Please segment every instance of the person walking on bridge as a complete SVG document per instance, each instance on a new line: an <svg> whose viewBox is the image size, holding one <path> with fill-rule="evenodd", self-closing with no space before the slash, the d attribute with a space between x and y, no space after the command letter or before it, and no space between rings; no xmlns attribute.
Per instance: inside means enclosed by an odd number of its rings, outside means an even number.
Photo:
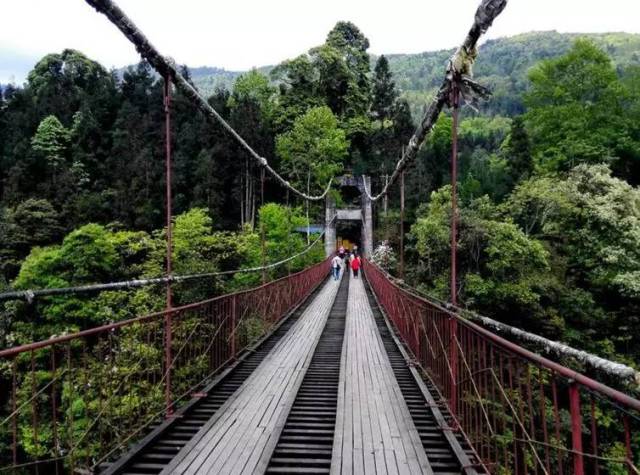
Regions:
<svg viewBox="0 0 640 475"><path fill-rule="evenodd" d="M358 255L354 253L352 257L350 262L353 273L354 278L358 278L358 272L361 265L361 261L359 256Z"/></svg>
<svg viewBox="0 0 640 475"><path fill-rule="evenodd" d="M342 260L338 255L335 255L332 260L331 262L333 277L334 275L334 280L339 280Z"/></svg>

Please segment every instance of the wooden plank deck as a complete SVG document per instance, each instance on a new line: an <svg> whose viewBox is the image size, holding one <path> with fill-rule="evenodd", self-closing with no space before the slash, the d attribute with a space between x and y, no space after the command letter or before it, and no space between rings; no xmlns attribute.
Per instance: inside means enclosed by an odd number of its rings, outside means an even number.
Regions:
<svg viewBox="0 0 640 475"><path fill-rule="evenodd" d="M276 444L325 324L335 298L340 282L330 279L287 334L278 343L253 373L182 450L176 456L170 465L163 470L163 474L248 474L263 472Z"/></svg>
<svg viewBox="0 0 640 475"><path fill-rule="evenodd" d="M369 304L361 277L350 280L346 325L341 364L341 373L338 398L338 409L331 469L331 474L433 474L432 470L392 369Z"/></svg>

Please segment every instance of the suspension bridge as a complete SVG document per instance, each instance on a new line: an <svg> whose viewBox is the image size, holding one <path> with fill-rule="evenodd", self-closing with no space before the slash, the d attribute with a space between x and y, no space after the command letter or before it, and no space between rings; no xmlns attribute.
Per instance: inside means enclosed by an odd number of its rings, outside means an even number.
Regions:
<svg viewBox="0 0 640 475"><path fill-rule="evenodd" d="M239 136L111 0L85 0L116 25L165 79L167 206L167 274L156 279L92 285L85 287L10 292L0 295L0 300L21 299L30 302L41 297L166 284L167 303L164 311L0 351L0 471L22 473L189 474L193 473L406 474L559 474L640 473L640 399L533 352L466 318L456 305L456 229L455 184L457 112L461 98L467 101L489 94L469 76L478 40L506 5L506 0L483 0L463 44L448 65L444 81L397 164L393 175L377 195L372 195L367 177L361 180L362 213L337 211L327 195L331 181L321 195L314 196L295 189ZM328 200L325 230L303 253L325 240L327 260L259 287L177 307L172 302L172 283L200 279L214 274L173 275L171 268L171 84L180 90L207 118L220 123L275 182L308 201ZM452 110L454 126L452 160L453 197L451 303L444 304L425 297L397 281L371 261L371 208L400 179L445 106ZM339 218L360 220L366 242L362 276L356 278L344 268L338 280L329 277L330 260L335 250L335 224ZM633 380L638 374L630 368L593 357L589 360L602 372ZM258 272L287 263L283 261L225 273Z"/></svg>

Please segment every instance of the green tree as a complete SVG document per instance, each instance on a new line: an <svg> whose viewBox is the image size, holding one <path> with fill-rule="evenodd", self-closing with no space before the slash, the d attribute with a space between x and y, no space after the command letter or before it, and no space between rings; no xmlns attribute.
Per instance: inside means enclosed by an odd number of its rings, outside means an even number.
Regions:
<svg viewBox="0 0 640 475"><path fill-rule="evenodd" d="M371 111L375 119L379 120L383 124L393 115L397 94L387 58L382 54L378 59L374 68L373 91L373 95Z"/></svg>
<svg viewBox="0 0 640 475"><path fill-rule="evenodd" d="M269 83L267 78L256 71L254 71L240 77L229 100L230 112L230 123L241 136L262 156L270 157L274 155L274 141L273 122L279 107L274 97L275 90ZM259 180L259 169L250 158L248 153L241 149L239 155L245 159L243 165L237 168L237 173L235 187L238 191L241 213L241 226L247 223L252 227L255 222L256 208L260 185Z"/></svg>
<svg viewBox="0 0 640 475"><path fill-rule="evenodd" d="M275 203L268 203L260 207L258 214L259 223L265 240L265 253L263 258L260 233L247 228L238 236L239 246L246 267L260 267L264 263L268 264L284 260L304 250L307 245L300 230L307 228L308 221L300 208L293 208ZM324 250L321 240L306 254L295 259L284 265L267 270L268 279L273 279L285 276L289 272L299 271L310 265L321 261L324 257ZM260 284L261 279L261 273L241 273L234 276L233 283L242 287Z"/></svg>
<svg viewBox="0 0 640 475"><path fill-rule="evenodd" d="M475 309L511 324L539 329L551 319L543 305L543 282L549 279L549 255L541 242L526 235L517 224L508 220L504 221L499 210L485 195L460 208L458 252L459 294L461 301ZM445 299L449 299L449 268L451 201L451 187L447 185L432 194L430 203L419 211L416 221L411 230L420 264L419 270L423 288Z"/></svg>
<svg viewBox="0 0 640 475"><path fill-rule="evenodd" d="M59 215L50 203L45 200L28 199L15 207L4 210L0 219L0 255L1 259L0 272L8 280L14 279L19 269L21 261L26 257L34 246L44 246L52 244L62 236L62 228Z"/></svg>
<svg viewBox="0 0 640 475"><path fill-rule="evenodd" d="M402 147L406 144L414 129L410 109L405 99L399 99L386 56L381 56L377 61L374 72L371 116L375 120L371 139L372 143L368 169L368 173L382 172L388 175L402 151Z"/></svg>
<svg viewBox="0 0 640 475"><path fill-rule="evenodd" d="M279 101L281 106L279 115L275 120L277 132L283 132L289 129L297 117L302 115L310 108L326 105L326 100L319 94L318 71L308 55L301 55L296 58L284 62L276 66L271 72L271 78L279 83Z"/></svg>
<svg viewBox="0 0 640 475"><path fill-rule="evenodd" d="M525 127L524 119L520 116L515 116L512 121L510 133L507 140L506 151L508 159L510 173L513 183L517 183L520 179L527 178L533 171L534 167L530 139Z"/></svg>
<svg viewBox="0 0 640 475"><path fill-rule="evenodd" d="M539 167L545 171L567 170L580 163L600 163L620 160L632 151L637 151L639 146L637 139L630 134L626 92L619 79L609 57L589 40L577 40L569 53L559 58L542 61L530 72L531 89L525 96L525 102L528 108L526 119L534 146L533 152Z"/></svg>
<svg viewBox="0 0 640 475"><path fill-rule="evenodd" d="M229 98L229 107L232 109L238 106L241 101L253 101L259 104L261 112L265 121L269 123L275 119L277 112L276 94L277 90L269 81L268 77L262 74L255 69L239 76L234 83L233 93Z"/></svg>
<svg viewBox="0 0 640 475"><path fill-rule="evenodd" d="M276 138L276 149L278 154L282 159L284 168L295 185L308 190L315 189L320 189L325 186L329 179L340 173L343 167L343 161L347 154L349 143L345 136L345 132L338 126L338 121L329 108L325 106L311 109L305 114L296 120L292 129Z"/></svg>
<svg viewBox="0 0 640 475"><path fill-rule="evenodd" d="M370 63L367 51L369 47L369 41L354 23L339 21L327 36L326 45L336 50L341 54L352 77L347 86L346 99L348 116L363 115L368 111L370 100Z"/></svg>
<svg viewBox="0 0 640 475"><path fill-rule="evenodd" d="M31 141L32 147L35 152L45 159L48 165L52 169L54 178L64 166L70 138L70 132L60 122L57 117L50 115L43 119L38 127L36 132Z"/></svg>
<svg viewBox="0 0 640 475"><path fill-rule="evenodd" d="M580 165L569 172L566 177L535 177L520 183L504 204L503 214L512 217L529 235L543 241L553 257L550 262L555 281L546 291L547 304L567 323L564 338L578 346L605 356L628 360L630 355L638 356L636 350L639 320L637 316L640 283L638 271L640 267L639 243L640 229L640 196L637 190L622 180L612 177L610 169L604 165Z"/></svg>
<svg viewBox="0 0 640 475"><path fill-rule="evenodd" d="M322 189L330 179L340 174L344 165L344 159L347 155L349 144L344 131L338 127L338 122L329 108L325 106L311 109L305 114L296 120L291 130L276 137L276 150L282 161L283 168L297 187L305 189L309 195L312 189ZM309 202L306 205L307 221L309 225ZM307 242L310 238L310 234L307 230Z"/></svg>

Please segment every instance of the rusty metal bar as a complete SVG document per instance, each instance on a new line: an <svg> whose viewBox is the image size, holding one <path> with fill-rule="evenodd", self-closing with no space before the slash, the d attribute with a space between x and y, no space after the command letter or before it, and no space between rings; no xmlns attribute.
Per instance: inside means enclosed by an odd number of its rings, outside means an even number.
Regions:
<svg viewBox="0 0 640 475"><path fill-rule="evenodd" d="M400 177L400 261L399 274L400 278L404 280L404 266L405 268L404 259L404 230L405 208L405 174L402 170Z"/></svg>
<svg viewBox="0 0 640 475"><path fill-rule="evenodd" d="M458 149L457 145L458 127L459 103L459 92L457 86L457 82L453 80L451 95L451 103L453 120L452 127L451 175L451 204L452 208L451 215L451 257L450 268L451 280L450 285L451 301L452 305L457 306L457 223L458 219L457 200L457 169ZM458 375L458 354L457 341L458 322L456 318L450 318L450 336L449 343L451 374L451 390L449 404L454 417L457 413L458 399L458 389L457 385Z"/></svg>
<svg viewBox="0 0 640 475"><path fill-rule="evenodd" d="M571 432L573 456L574 475L584 475L584 462L582 450L582 425L581 410L579 386L573 381L569 386L569 395L571 426Z"/></svg>
<svg viewBox="0 0 640 475"><path fill-rule="evenodd" d="M165 376L165 399L166 415L171 416L173 411L172 394L172 336L172 288L170 279L172 274L172 187L171 144L171 82L168 75L164 79L163 95L164 99L165 129L165 152L166 156L165 165L166 197L166 275L168 279L166 286L166 310L164 324L164 330L165 336L164 340Z"/></svg>

